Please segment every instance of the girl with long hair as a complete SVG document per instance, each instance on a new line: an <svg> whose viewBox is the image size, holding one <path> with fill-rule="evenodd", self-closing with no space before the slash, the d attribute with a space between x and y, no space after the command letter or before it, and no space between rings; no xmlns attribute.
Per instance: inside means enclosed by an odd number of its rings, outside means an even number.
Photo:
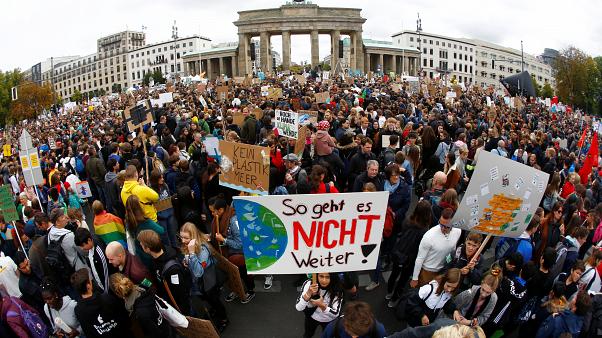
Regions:
<svg viewBox="0 0 602 338"><path fill-rule="evenodd" d="M169 242L164 242L164 237L165 231L161 225L146 217L142 208L139 198L135 195L130 195L126 201L126 221L127 231L134 240L136 254L149 270L149 271L153 271L152 264L152 257L143 251L140 243L137 238L139 233L144 230L151 230L157 233L162 239L163 245L169 246Z"/></svg>
<svg viewBox="0 0 602 338"><path fill-rule="evenodd" d="M324 329L328 324L339 316L343 299L343 288L338 273L317 273L316 284L310 279L304 282L299 296L296 303L296 307L297 311L303 311L305 315L304 330L303 338L308 338L313 336L318 326L320 326Z"/></svg>
<svg viewBox="0 0 602 338"><path fill-rule="evenodd" d="M553 206L551 212L546 215L538 230L534 235L534 243L535 243L533 260L538 262L546 247L555 247L559 241L564 232L564 227L562 223L563 207L562 203L556 202Z"/></svg>
<svg viewBox="0 0 602 338"><path fill-rule="evenodd" d="M450 301L458 287L461 279L461 273L459 268L451 268L427 284L419 288L418 292L409 298L405 308L407 317L408 325L413 327L421 325L424 326L428 325L434 321L443 307Z"/></svg>
<svg viewBox="0 0 602 338"><path fill-rule="evenodd" d="M325 167L315 164L312 168L309 178L311 192L312 194L323 193L337 193L339 192L333 183L334 182L325 183L324 180L328 173L327 169Z"/></svg>
<svg viewBox="0 0 602 338"><path fill-rule="evenodd" d="M220 287L217 283L216 277L217 261L215 257L217 254L211 245L207 241L208 236L200 232L193 223L187 222L180 228L181 251L185 256L183 262L190 270L194 280L192 285L191 294L193 307L199 311L203 306L199 300L206 300L215 312L215 322L219 332L223 331L229 322L227 317L226 310L220 299Z"/></svg>
<svg viewBox="0 0 602 338"><path fill-rule="evenodd" d="M501 267L494 267L488 274L484 276L480 285L473 286L469 289L464 291L456 296L454 300L457 309L454 312L453 319L464 325L477 326L483 325L489 318L494 308L497 301L497 296L495 292L502 278Z"/></svg>
<svg viewBox="0 0 602 338"><path fill-rule="evenodd" d="M153 169L150 174L150 187L160 196L156 206L159 205L163 206L161 210L157 210L157 221L163 228L169 242L172 247L177 247L177 238L178 224L175 215L173 206L171 202L171 198L173 194L170 190L164 179L163 173L157 169Z"/></svg>

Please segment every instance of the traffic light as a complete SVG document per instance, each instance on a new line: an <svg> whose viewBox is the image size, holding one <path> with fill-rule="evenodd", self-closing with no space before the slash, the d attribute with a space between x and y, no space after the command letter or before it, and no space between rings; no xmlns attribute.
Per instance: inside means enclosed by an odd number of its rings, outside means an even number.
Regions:
<svg viewBox="0 0 602 338"><path fill-rule="evenodd" d="M492 69L495 69L495 60L492 60Z"/></svg>
<svg viewBox="0 0 602 338"><path fill-rule="evenodd" d="M343 57L343 50L344 46L343 45L343 41L341 40L339 40L339 56L338 56L341 60Z"/></svg>

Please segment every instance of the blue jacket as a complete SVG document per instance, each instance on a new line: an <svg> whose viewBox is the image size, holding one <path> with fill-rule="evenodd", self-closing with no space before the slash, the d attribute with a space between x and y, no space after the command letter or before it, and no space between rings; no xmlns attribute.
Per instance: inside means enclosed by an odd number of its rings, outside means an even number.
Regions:
<svg viewBox="0 0 602 338"><path fill-rule="evenodd" d="M583 317L578 316L568 309L555 316L549 316L541 325L537 333L536 338L552 338L559 337L561 333L570 332L574 338L578 338L583 324Z"/></svg>

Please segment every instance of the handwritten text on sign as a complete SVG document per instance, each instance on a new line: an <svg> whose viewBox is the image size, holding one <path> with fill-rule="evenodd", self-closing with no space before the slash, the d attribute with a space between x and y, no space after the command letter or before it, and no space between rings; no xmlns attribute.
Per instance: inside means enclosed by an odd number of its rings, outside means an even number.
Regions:
<svg viewBox="0 0 602 338"><path fill-rule="evenodd" d="M240 143L229 142L221 140L219 143L219 150L221 154L221 162L220 185L229 187L238 190L256 194L266 194L269 187L270 148L251 145Z"/></svg>
<svg viewBox="0 0 602 338"><path fill-rule="evenodd" d="M279 110L275 110L275 125L277 129L280 136L285 136L290 138L297 139L298 137L298 115L296 112Z"/></svg>
<svg viewBox="0 0 602 338"><path fill-rule="evenodd" d="M366 193L291 195L278 195L254 197L235 197L234 204L240 229L247 268L249 273L264 274L286 274L370 270L376 266L383 229L388 195L382 192Z"/></svg>

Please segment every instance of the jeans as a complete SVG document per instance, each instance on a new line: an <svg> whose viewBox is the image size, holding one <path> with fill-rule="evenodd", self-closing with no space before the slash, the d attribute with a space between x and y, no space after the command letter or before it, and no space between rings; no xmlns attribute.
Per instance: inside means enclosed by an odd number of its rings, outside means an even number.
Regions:
<svg viewBox="0 0 602 338"><path fill-rule="evenodd" d="M169 243L172 247L176 248L178 245L177 234L179 229L177 221L174 212L173 207L159 212L157 214L158 223L165 229L165 232L161 239L165 243Z"/></svg>

